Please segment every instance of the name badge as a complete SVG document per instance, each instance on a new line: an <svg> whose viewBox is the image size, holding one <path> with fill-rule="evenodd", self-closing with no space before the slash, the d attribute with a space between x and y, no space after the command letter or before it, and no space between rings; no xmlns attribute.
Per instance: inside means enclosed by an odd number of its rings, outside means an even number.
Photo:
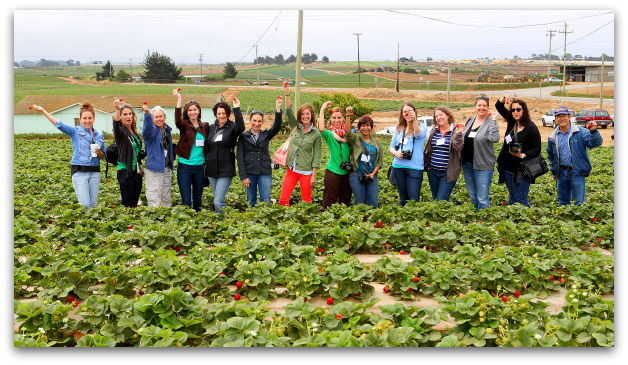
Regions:
<svg viewBox="0 0 628 365"><path fill-rule="evenodd" d="M168 150L164 150L164 157L167 157L169 151Z"/></svg>
<svg viewBox="0 0 628 365"><path fill-rule="evenodd" d="M409 143L409 137L405 137L403 141L404 146L405 145L408 145Z"/></svg>
<svg viewBox="0 0 628 365"><path fill-rule="evenodd" d="M468 137L471 138L475 138L478 132L477 131L473 131L469 133Z"/></svg>
<svg viewBox="0 0 628 365"><path fill-rule="evenodd" d="M224 135L220 134L215 140L215 142L222 141L222 136Z"/></svg>
<svg viewBox="0 0 628 365"><path fill-rule="evenodd" d="M505 140L506 144L510 144L510 143L512 140L511 136L509 135L508 134L505 138Z"/></svg>
<svg viewBox="0 0 628 365"><path fill-rule="evenodd" d="M200 147L204 146L204 139L200 139L202 140L196 140L196 146L202 146Z"/></svg>
<svg viewBox="0 0 628 365"><path fill-rule="evenodd" d="M438 139L436 143L437 146L444 145L445 143L445 139L443 138L439 139Z"/></svg>
<svg viewBox="0 0 628 365"><path fill-rule="evenodd" d="M361 157L361 161L369 163L368 162L370 161L370 157L371 156L367 155L362 154Z"/></svg>

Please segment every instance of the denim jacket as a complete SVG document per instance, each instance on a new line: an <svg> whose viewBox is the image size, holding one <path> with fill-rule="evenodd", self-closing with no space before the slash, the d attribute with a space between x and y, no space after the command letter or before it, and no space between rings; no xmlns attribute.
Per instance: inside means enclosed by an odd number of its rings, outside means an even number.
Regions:
<svg viewBox="0 0 628 365"><path fill-rule="evenodd" d="M58 129L71 137L73 149L73 155L71 161L71 165L90 166L100 166L99 157L91 157L91 152L90 145L92 142L92 135L90 131L81 125L72 127L65 124L59 120L53 125ZM101 152L105 152L105 148L104 135L93 128L94 133L93 138L94 143L99 144Z"/></svg>
<svg viewBox="0 0 628 365"><path fill-rule="evenodd" d="M153 123L152 114L144 115L143 128L142 133L145 143L147 156L145 166L148 170L159 173L165 173L165 158L162 139L159 128ZM171 127L164 123L169 141L169 169L172 170L174 157L171 133L172 129Z"/></svg>
<svg viewBox="0 0 628 365"><path fill-rule="evenodd" d="M598 130L590 131L585 128L579 127L572 122L570 132L568 138L568 144L571 157L573 171L570 175L577 176L589 176L592 166L588 155L587 148L593 148L601 146L603 142L601 135ZM546 149L552 175L558 175L559 165L560 160L558 151L557 134L560 126L557 126L555 130L549 135Z"/></svg>

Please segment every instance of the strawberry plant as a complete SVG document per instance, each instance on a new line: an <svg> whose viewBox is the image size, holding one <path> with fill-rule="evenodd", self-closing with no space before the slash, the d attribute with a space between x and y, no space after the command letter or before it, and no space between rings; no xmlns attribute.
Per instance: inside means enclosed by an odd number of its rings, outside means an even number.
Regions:
<svg viewBox="0 0 628 365"><path fill-rule="evenodd" d="M327 275L323 279L323 284L329 292L330 297L336 299L344 299L350 296L366 299L370 297L375 288L370 284L373 274L369 265L361 264L358 259L343 252L331 256L327 256L323 265L324 271Z"/></svg>

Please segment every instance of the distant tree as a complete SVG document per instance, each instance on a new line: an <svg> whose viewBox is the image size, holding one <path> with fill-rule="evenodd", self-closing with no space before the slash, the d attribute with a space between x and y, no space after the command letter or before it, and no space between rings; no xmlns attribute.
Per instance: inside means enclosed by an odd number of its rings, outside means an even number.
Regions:
<svg viewBox="0 0 628 365"><path fill-rule="evenodd" d="M405 73L418 74L417 70L413 68L409 67L404 69L403 68L403 73Z"/></svg>
<svg viewBox="0 0 628 365"><path fill-rule="evenodd" d="M280 65L284 64L284 56L281 54L278 55L274 57L274 61L275 63Z"/></svg>
<svg viewBox="0 0 628 365"><path fill-rule="evenodd" d="M329 62L329 60L327 56L323 56L322 61L322 62L327 63Z"/></svg>
<svg viewBox="0 0 628 365"><path fill-rule="evenodd" d="M432 58L431 57L427 57L427 61L432 61Z"/></svg>
<svg viewBox="0 0 628 365"><path fill-rule="evenodd" d="M305 55L304 53L301 59L302 63L306 64L310 64L312 62L310 54L306 53Z"/></svg>
<svg viewBox="0 0 628 365"><path fill-rule="evenodd" d="M384 70L380 67L379 66L376 70L376 72L384 72Z"/></svg>
<svg viewBox="0 0 628 365"><path fill-rule="evenodd" d="M430 72L427 70L422 70L418 73L426 75L430 75Z"/></svg>
<svg viewBox="0 0 628 365"><path fill-rule="evenodd" d="M274 59L270 57L268 55L264 57L264 63L268 64L272 64L274 60Z"/></svg>
<svg viewBox="0 0 628 365"><path fill-rule="evenodd" d="M57 66L60 64L54 61L48 60L42 58L41 60L37 62L37 65L42 67L51 66Z"/></svg>
<svg viewBox="0 0 628 365"><path fill-rule="evenodd" d="M131 77L127 72L123 70L119 70L117 73L116 78L117 79L121 81L123 80L127 80L131 78Z"/></svg>
<svg viewBox="0 0 628 365"><path fill-rule="evenodd" d="M516 55L514 55L513 59L516 60L520 58Z"/></svg>
<svg viewBox="0 0 628 365"><path fill-rule="evenodd" d="M228 61L224 67L223 76L225 79L230 78L235 78L238 72L235 68L235 65L229 62Z"/></svg>
<svg viewBox="0 0 628 365"><path fill-rule="evenodd" d="M316 62L318 58L318 56L314 53L313 52L310 56L310 58L312 62Z"/></svg>
<svg viewBox="0 0 628 365"><path fill-rule="evenodd" d="M75 61L75 66L80 66L81 65L80 61Z"/></svg>
<svg viewBox="0 0 628 365"><path fill-rule="evenodd" d="M414 61L413 56L411 56L409 60L411 62L415 62L415 59Z"/></svg>
<svg viewBox="0 0 628 365"><path fill-rule="evenodd" d="M75 66L75 64L74 60L70 59L67 62L66 60L66 64L69 66Z"/></svg>
<svg viewBox="0 0 628 365"><path fill-rule="evenodd" d="M101 72L96 72L96 76L98 81L100 81L107 78L114 78L114 74L112 66L109 60L108 60L106 64L102 67L103 71Z"/></svg>
<svg viewBox="0 0 628 365"><path fill-rule="evenodd" d="M15 67L19 67L19 64L18 63L14 61L14 65Z"/></svg>
<svg viewBox="0 0 628 365"><path fill-rule="evenodd" d="M264 61L264 57L260 57L262 56L258 57L257 57L254 63L255 64L262 64L266 63Z"/></svg>
<svg viewBox="0 0 628 365"><path fill-rule="evenodd" d="M285 62L288 63L296 62L296 56L291 54L286 60Z"/></svg>
<svg viewBox="0 0 628 365"><path fill-rule="evenodd" d="M170 82L178 79L182 71L181 67L177 68L175 62L168 56L160 54L156 52L151 53L149 49L141 65L147 70L144 74L140 74L142 80L149 80L152 82Z"/></svg>

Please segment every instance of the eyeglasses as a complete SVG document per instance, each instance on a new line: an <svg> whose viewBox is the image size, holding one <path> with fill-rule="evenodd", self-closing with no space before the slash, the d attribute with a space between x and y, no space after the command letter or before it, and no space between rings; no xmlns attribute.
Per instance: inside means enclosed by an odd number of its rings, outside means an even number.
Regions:
<svg viewBox="0 0 628 365"><path fill-rule="evenodd" d="M480 95L479 95L475 98L478 99L482 99L487 101L488 103L489 99L488 96L482 94Z"/></svg>
<svg viewBox="0 0 628 365"><path fill-rule="evenodd" d="M520 112L524 109L522 108L512 108L511 111L516 112Z"/></svg>

